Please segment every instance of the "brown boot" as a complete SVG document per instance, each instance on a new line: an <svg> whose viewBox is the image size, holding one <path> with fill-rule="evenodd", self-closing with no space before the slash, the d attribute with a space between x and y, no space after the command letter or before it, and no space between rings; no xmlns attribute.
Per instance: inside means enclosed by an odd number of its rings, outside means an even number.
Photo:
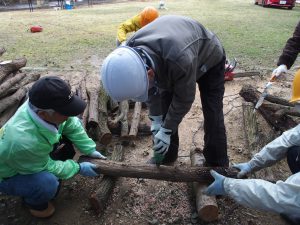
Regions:
<svg viewBox="0 0 300 225"><path fill-rule="evenodd" d="M55 211L55 208L52 203L48 202L48 207L46 209L42 210L40 210L30 209L30 213L35 217L40 218L45 218L49 217L53 215Z"/></svg>

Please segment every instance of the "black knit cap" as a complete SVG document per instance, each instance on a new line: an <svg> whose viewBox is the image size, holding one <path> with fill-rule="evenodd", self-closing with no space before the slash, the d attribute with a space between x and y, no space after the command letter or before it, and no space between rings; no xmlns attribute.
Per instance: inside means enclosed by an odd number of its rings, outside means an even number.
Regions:
<svg viewBox="0 0 300 225"><path fill-rule="evenodd" d="M86 103L81 99L77 96L72 93L70 88L68 84L60 78L56 76L48 76L41 78L35 82L29 91L29 102L33 105L41 109L52 109L61 114L65 116L76 116L82 113L86 107Z"/></svg>

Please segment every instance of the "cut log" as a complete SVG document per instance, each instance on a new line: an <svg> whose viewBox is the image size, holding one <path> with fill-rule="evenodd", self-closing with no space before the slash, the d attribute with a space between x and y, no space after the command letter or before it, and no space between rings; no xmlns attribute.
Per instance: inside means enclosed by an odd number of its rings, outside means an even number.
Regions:
<svg viewBox="0 0 300 225"><path fill-rule="evenodd" d="M88 97L86 89L86 81L84 77L83 80L81 82L80 87L80 91L81 99L85 101L87 104L87 105L83 113L82 114L81 118L82 120L83 126L86 128L88 117L88 112L89 106Z"/></svg>
<svg viewBox="0 0 300 225"><path fill-rule="evenodd" d="M105 210L106 205L115 185L116 177L104 176L98 186L97 184L98 189L90 196L90 202L97 215L98 215ZM113 161L119 161L117 162L123 161L124 153L123 146L119 144L115 145L110 159Z"/></svg>
<svg viewBox="0 0 300 225"><path fill-rule="evenodd" d="M279 121L275 114L278 110L278 108L273 107L268 104L264 101L262 105L260 106L258 110L269 124L277 130L281 132L283 132L296 126L297 124L292 118L286 115L281 116L281 120L280 118ZM244 86L243 86L239 94L248 102L252 102L255 106L260 96L262 94L255 89L255 88L250 85L246 85Z"/></svg>
<svg viewBox="0 0 300 225"><path fill-rule="evenodd" d="M9 108L14 105L17 104L23 99L27 92L29 90L33 83L30 83L23 87L22 87L16 92L12 95L0 100L0 113L4 112L7 108Z"/></svg>
<svg viewBox="0 0 300 225"><path fill-rule="evenodd" d="M246 143L247 148L246 146L247 151L250 156L249 158L251 158L258 152L268 143L275 138L275 135L270 128L266 131L268 123L263 130L262 126L259 130L258 127L257 118L262 116L261 115L253 113L254 106L250 103L245 102L242 106L243 110L243 124L244 132ZM270 167L269 167L257 172L261 178L263 178L266 180L274 180L274 173ZM264 122L264 121L261 117L260 120Z"/></svg>
<svg viewBox="0 0 300 225"><path fill-rule="evenodd" d="M140 123L138 127L138 131L137 136L148 136L152 135L151 128L150 130L150 125L145 123ZM121 136L121 125L120 123L115 126L109 126L111 125L109 122L108 126L112 134ZM131 127L129 123L129 128Z"/></svg>
<svg viewBox="0 0 300 225"><path fill-rule="evenodd" d="M10 88L2 93L1 92L0 98L3 98L5 96L11 95L24 86L25 86L30 83L34 82L40 78L40 74L36 73L32 74L26 74L26 75L21 81L16 83Z"/></svg>
<svg viewBox="0 0 300 225"><path fill-rule="evenodd" d="M86 77L86 86L87 92L89 99L89 110L88 123L88 127L92 127L95 128L99 125L98 108L100 86L99 85L99 79L96 77L91 75Z"/></svg>
<svg viewBox="0 0 300 225"><path fill-rule="evenodd" d="M95 171L102 174L111 176L116 177L121 177L140 178L162 180L174 182L191 182L210 183L214 181L214 178L210 174L210 170L213 169L219 173L227 177L236 178L237 170L233 168L215 167L205 167L201 168L197 167L188 167L186 168L182 166L173 166L175 167L161 165L161 166L146 164L123 163L106 160L93 159L85 156L81 156L79 160L80 162L87 161L94 163L96 166Z"/></svg>
<svg viewBox="0 0 300 225"><path fill-rule="evenodd" d="M0 121L0 127L1 127L14 115L18 108L20 104L16 104L15 104L11 106L2 113L1 112ZM21 99L20 103L23 101Z"/></svg>
<svg viewBox="0 0 300 225"><path fill-rule="evenodd" d="M120 121L121 127L121 137L128 137L129 126L128 123L128 117L129 105L127 100L119 103L119 108L117 112L117 116L112 120L109 122L110 126L115 127L117 127Z"/></svg>
<svg viewBox="0 0 300 225"><path fill-rule="evenodd" d="M0 47L0 56L2 56L6 51L7 50L3 47Z"/></svg>
<svg viewBox="0 0 300 225"><path fill-rule="evenodd" d="M25 73L19 73L17 74L13 77L7 80L0 85L0 96L5 96L7 92L9 89L10 88L17 83L23 79L26 75Z"/></svg>
<svg viewBox="0 0 300 225"><path fill-rule="evenodd" d="M132 119L131 126L129 134L130 139L131 138L135 138L137 136L139 121L140 121L141 111L142 106L141 102L136 102L135 105Z"/></svg>
<svg viewBox="0 0 300 225"><path fill-rule="evenodd" d="M100 143L106 145L110 143L112 139L112 135L108 127L108 103L110 100L110 98L107 93L106 93L104 88L102 82L100 82L99 95L98 107L98 111L99 125L97 129L97 134Z"/></svg>
<svg viewBox="0 0 300 225"><path fill-rule="evenodd" d="M25 66L27 62L26 58L21 58L19 59L7 61L4 61L0 63L0 83L4 80L6 76L7 76L11 73L16 72L21 68Z"/></svg>
<svg viewBox="0 0 300 225"><path fill-rule="evenodd" d="M206 222L210 222L215 221L218 219L218 207L217 203L216 198L217 197L213 196L204 195L203 192L207 187L207 185L206 184L202 184L195 182L193 182L193 187L196 198L196 204L198 215L200 219ZM198 148L197 148L190 152L191 166L194 166L203 167L205 162L205 159L200 149Z"/></svg>

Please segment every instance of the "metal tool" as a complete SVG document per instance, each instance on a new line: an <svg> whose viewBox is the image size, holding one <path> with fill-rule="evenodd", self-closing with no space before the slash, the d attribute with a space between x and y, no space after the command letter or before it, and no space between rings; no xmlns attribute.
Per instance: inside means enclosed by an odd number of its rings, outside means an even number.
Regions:
<svg viewBox="0 0 300 225"><path fill-rule="evenodd" d="M259 99L256 104L254 109L254 113L255 113L257 109L261 106L264 100L268 93L268 91L271 87L273 82L275 81L276 77L274 76L273 75L267 84L266 84L264 89Z"/></svg>

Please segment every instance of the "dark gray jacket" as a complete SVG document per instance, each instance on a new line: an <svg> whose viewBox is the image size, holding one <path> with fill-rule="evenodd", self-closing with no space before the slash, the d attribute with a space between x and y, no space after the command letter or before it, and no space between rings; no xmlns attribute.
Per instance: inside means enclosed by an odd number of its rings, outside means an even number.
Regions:
<svg viewBox="0 0 300 225"><path fill-rule="evenodd" d="M138 31L128 40L127 45L131 47L140 47L145 50L150 56L154 63L155 78L160 91L166 90L173 93L173 98L164 122L163 127L170 129L175 131L185 115L190 109L195 97L196 87L196 81L210 69L216 65L221 61L225 54L222 46L215 34L205 28L198 22L190 18L180 16L168 15L160 17ZM160 114L159 104L153 100L150 107L150 115L156 115Z"/></svg>

